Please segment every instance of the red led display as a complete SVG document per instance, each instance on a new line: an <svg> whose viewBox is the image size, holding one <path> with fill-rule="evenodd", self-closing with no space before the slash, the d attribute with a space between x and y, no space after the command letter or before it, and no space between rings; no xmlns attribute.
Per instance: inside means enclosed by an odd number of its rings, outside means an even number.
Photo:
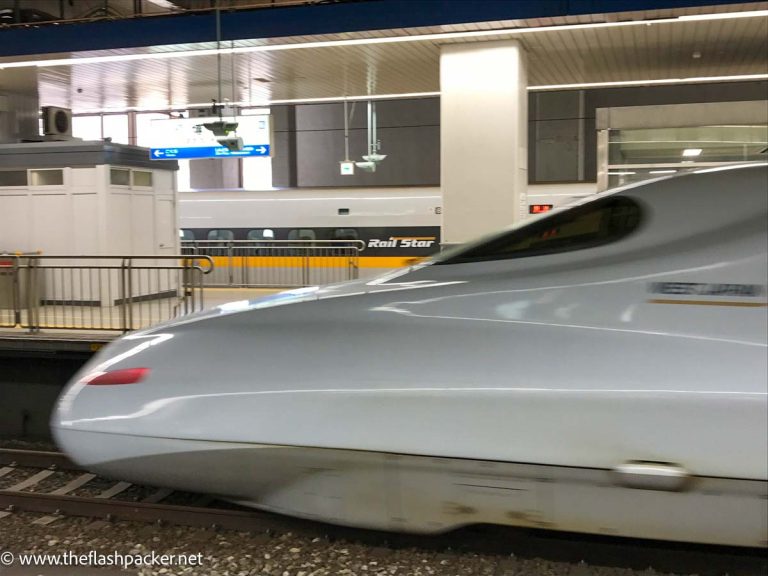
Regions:
<svg viewBox="0 0 768 576"><path fill-rule="evenodd" d="M553 208L553 204L534 204L529 206L529 214L538 214L549 211Z"/></svg>

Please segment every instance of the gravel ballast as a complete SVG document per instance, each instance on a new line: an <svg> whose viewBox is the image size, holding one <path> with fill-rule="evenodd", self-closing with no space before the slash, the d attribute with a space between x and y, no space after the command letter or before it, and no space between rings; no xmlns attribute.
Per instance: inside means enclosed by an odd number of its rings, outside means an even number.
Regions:
<svg viewBox="0 0 768 576"><path fill-rule="evenodd" d="M668 573L650 568L642 570L612 566L589 565L585 563L463 551L438 551L425 548L393 548L347 541L330 541L317 535L289 533L272 535L172 526L160 526L129 522L110 523L83 518L66 518L47 526L31 524L38 514L15 513L0 520L0 552L11 552L17 557L21 554L111 554L115 552L123 555L170 554L200 555L200 566L170 566L158 565L129 570L127 574L148 575L229 576L316 576L334 575L347 576L590 576L650 576ZM765 571L757 558L750 567L716 569L710 573L758 575ZM75 567L70 576L79 576ZM696 572L676 572L680 574L692 574ZM41 572L30 571L31 576ZM108 573L116 573L113 567Z"/></svg>

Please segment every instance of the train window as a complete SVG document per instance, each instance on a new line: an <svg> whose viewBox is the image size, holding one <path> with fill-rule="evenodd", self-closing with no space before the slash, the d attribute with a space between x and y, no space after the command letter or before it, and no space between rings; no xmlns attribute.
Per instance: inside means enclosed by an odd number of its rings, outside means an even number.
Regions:
<svg viewBox="0 0 768 576"><path fill-rule="evenodd" d="M248 231L247 236L247 240L273 240L275 237L273 229L253 229Z"/></svg>
<svg viewBox="0 0 768 576"><path fill-rule="evenodd" d="M193 231L188 229L180 229L179 232L181 241L193 241L195 240L195 236Z"/></svg>
<svg viewBox="0 0 768 576"><path fill-rule="evenodd" d="M316 240L316 234L313 229L291 229L288 234L288 240Z"/></svg>
<svg viewBox="0 0 768 576"><path fill-rule="evenodd" d="M207 236L207 240L220 240L225 241L234 240L234 233L232 230L224 229L216 229L212 230L209 230Z"/></svg>
<svg viewBox="0 0 768 576"><path fill-rule="evenodd" d="M337 212L338 214L339 215L349 215L350 212L349 208L339 208Z"/></svg>
<svg viewBox="0 0 768 576"><path fill-rule="evenodd" d="M472 244L451 253L437 263L449 264L528 257L579 250L607 244L620 240L637 229L641 218L641 209L634 201L623 197L610 197L543 218L521 228L506 232L476 244Z"/></svg>
<svg viewBox="0 0 768 576"><path fill-rule="evenodd" d="M337 228L332 231L331 239L336 240L358 240L358 233L356 229L352 228Z"/></svg>

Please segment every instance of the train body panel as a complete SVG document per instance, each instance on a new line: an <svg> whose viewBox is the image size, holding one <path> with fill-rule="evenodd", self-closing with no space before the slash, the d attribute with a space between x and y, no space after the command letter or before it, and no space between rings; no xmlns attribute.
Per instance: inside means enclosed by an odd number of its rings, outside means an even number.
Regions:
<svg viewBox="0 0 768 576"><path fill-rule="evenodd" d="M375 279L285 293L250 302L234 303L125 337L99 354L75 379L60 400L53 424L57 440L80 464L118 477L214 492L251 505L339 523L398 530L439 531L477 521L727 544L766 545L768 530L764 499L768 491L768 356L767 255L768 171L762 166L683 176L621 190L441 255L428 262ZM252 469L250 487L222 481L198 455L216 451L227 463L237 450ZM137 367L150 368L142 382L103 386L90 383L95 377ZM182 479L161 462L174 462L172 469L190 471L198 460L206 468Z"/></svg>
<svg viewBox="0 0 768 576"><path fill-rule="evenodd" d="M244 443L229 443L82 432L73 432L69 439L84 451L102 451L105 443L111 448L111 458L94 466L100 473L120 478L216 494L234 502L274 512L338 524L403 532L436 533L471 524L488 523L627 536L747 546L765 546L765 482L715 478L696 478L680 493L624 486L611 470L430 457L365 451Z"/></svg>
<svg viewBox="0 0 768 576"><path fill-rule="evenodd" d="M305 189L262 191L233 191L189 192L180 194L180 223L182 228L305 228L309 227L336 228L350 227L350 222L359 227L416 226L439 226L442 200L439 188L431 187L415 188L352 189Z"/></svg>

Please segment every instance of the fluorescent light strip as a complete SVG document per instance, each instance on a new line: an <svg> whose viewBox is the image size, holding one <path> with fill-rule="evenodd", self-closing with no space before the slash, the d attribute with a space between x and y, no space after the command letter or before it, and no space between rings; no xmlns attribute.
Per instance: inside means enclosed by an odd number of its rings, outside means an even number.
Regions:
<svg viewBox="0 0 768 576"><path fill-rule="evenodd" d="M193 202L197 203L226 202L292 202L325 201L329 200L340 201L359 199L359 197L334 197L312 198L303 197L305 198L270 198L244 198L214 199L180 199L179 202ZM441 198L441 195L414 196L397 196L375 197L364 197L365 200L399 200L415 198L416 199L432 199ZM206 193L207 190L191 191L197 193ZM199 219L211 217L193 217Z"/></svg>
<svg viewBox="0 0 768 576"><path fill-rule="evenodd" d="M710 82L731 81L742 81L761 80L768 79L768 74L753 74L751 75L717 76L705 77L675 78L648 80L637 80L606 82L583 83L529 86L527 90L536 91L609 87L673 84Z"/></svg>
<svg viewBox="0 0 768 576"><path fill-rule="evenodd" d="M693 21L712 20L723 19L724 14L720 13L710 13L712 14L685 15L677 17L678 20L685 21ZM729 13L729 19L734 18L745 18L765 16L768 12L765 10L755 10L753 11L733 12Z"/></svg>
<svg viewBox="0 0 768 576"><path fill-rule="evenodd" d="M744 75L656 79L584 83L578 83L554 85L532 85L527 87L527 91L542 91L564 89L598 88L605 87L654 85L673 84L743 81L764 80L768 79L768 74ZM441 95L440 91L397 94L385 94L315 98L271 100L265 105L311 103L318 102L366 101L372 99L379 100L406 98L436 97ZM203 106L210 106L210 102L199 104L189 104L190 107ZM239 106L249 106L258 105L245 102L233 104Z"/></svg>
<svg viewBox="0 0 768 576"><path fill-rule="evenodd" d="M269 105L306 103L319 103L328 102L357 101L378 100L401 99L414 98L439 97L441 93L437 90L432 92L423 92L396 94L366 95L359 96L339 97L306 98L302 99L278 99L269 101ZM236 105L250 105L245 103ZM209 104L203 104L203 106L209 106Z"/></svg>
<svg viewBox="0 0 768 576"><path fill-rule="evenodd" d="M127 62L139 60L158 60L197 56L207 56L228 53L229 49L200 49L202 50L156 52L151 53L133 54L128 54L74 58L67 58L44 60L37 60L18 62L4 63L0 63L0 70L5 69L25 67L48 67L106 63L123 62Z"/></svg>
<svg viewBox="0 0 768 576"><path fill-rule="evenodd" d="M572 84L550 85L538 85L528 86L526 90L534 92L538 91L629 86L698 83L734 81L768 80L768 74L720 76L704 77L676 78L649 80L635 80L615 82L577 83ZM313 98L279 99L255 102L240 101L234 102L228 102L228 105L242 107L267 107L273 105L296 104L327 103L349 101L383 100L417 98L438 97L442 94L438 91L396 94L377 94L353 96L338 96ZM202 102L162 107L138 106L119 108L86 109L78 111L76 115L108 113L141 112L148 112L183 111L189 109L210 108L210 102Z"/></svg>
<svg viewBox="0 0 768 576"><path fill-rule="evenodd" d="M684 16L651 20L593 23L477 31L427 34L404 36L296 43L229 48L209 49L100 56L0 63L0 69L26 67L30 66L45 67L132 61L146 59L158 60L163 59L222 54L282 51L287 50L326 48L428 41L467 39L500 36L514 36L547 32L608 28L658 25L689 22L699 20L725 20L739 18L751 18L768 16L768 10L737 12Z"/></svg>
<svg viewBox="0 0 768 576"><path fill-rule="evenodd" d="M332 102L355 101L382 100L436 97L441 96L439 91L433 92L425 92L394 94L384 94L353 96L346 97L342 96L295 99L288 99L253 102L239 101L226 103L231 106L254 108L267 107L274 105L291 104L332 103ZM163 107L151 106L137 106L121 108L108 108L79 110L76 115L111 113L138 112L156 112L160 113L171 112L183 112L189 109L205 108L210 109L211 102L202 102L200 103L190 103ZM268 109L263 112L268 114Z"/></svg>

